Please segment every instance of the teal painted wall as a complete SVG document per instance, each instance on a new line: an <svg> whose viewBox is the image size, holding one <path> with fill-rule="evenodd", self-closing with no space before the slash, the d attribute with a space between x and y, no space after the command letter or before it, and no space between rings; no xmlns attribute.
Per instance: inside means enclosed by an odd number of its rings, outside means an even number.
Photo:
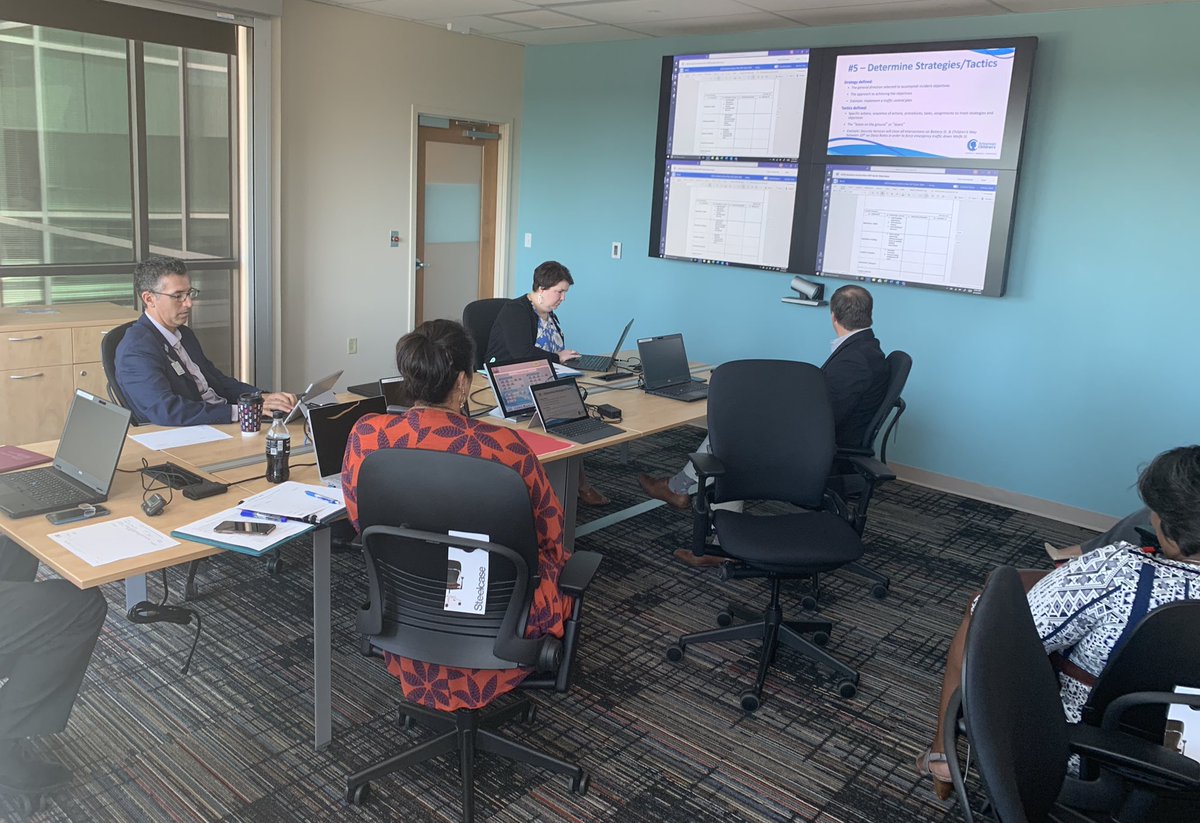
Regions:
<svg viewBox="0 0 1200 823"><path fill-rule="evenodd" d="M1119 515L1135 505L1137 468L1165 447L1200 441L1200 334L1196 320L1200 302L1200 56L1200 3L923 21L526 49L514 290L527 289L533 267L546 258L568 264L577 280L560 312L570 348L606 352L630 314L637 318L631 337L683 331L691 358L714 362L743 357L782 357L823 362L832 336L827 311L780 304L790 276L647 257L661 57L666 54L1027 35L1039 37L1006 296L998 299L874 285L876 330L886 349L904 348L915 360L906 396L909 406L889 457L902 464L1107 514ZM610 242L624 243L624 260L609 259ZM522 247L525 232L533 234L532 249ZM846 281L826 279L829 292Z"/></svg>

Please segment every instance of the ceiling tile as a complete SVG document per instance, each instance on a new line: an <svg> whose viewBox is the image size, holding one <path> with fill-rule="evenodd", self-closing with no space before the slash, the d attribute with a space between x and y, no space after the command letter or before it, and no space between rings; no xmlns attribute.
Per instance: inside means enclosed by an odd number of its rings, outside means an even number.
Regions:
<svg viewBox="0 0 1200 823"><path fill-rule="evenodd" d="M517 0L373 0L369 3L357 4L356 8L411 20L424 20L443 19L467 15L483 15L499 13L531 10L538 7Z"/></svg>
<svg viewBox="0 0 1200 823"><path fill-rule="evenodd" d="M590 24L592 22L550 10L541 9L496 15L497 19L513 22L524 26L542 29L577 27Z"/></svg>
<svg viewBox="0 0 1200 823"><path fill-rule="evenodd" d="M836 6L819 9L775 12L780 15L811 26L835 25L866 22L903 20L948 17L1004 14L1003 10L986 0L898 0L897 2L868 4L849 6Z"/></svg>
<svg viewBox="0 0 1200 823"><path fill-rule="evenodd" d="M618 41L623 40L646 39L646 35L616 27L603 25L590 25L580 27L551 29L496 35L495 38L528 45L551 45L573 43Z"/></svg>
<svg viewBox="0 0 1200 823"><path fill-rule="evenodd" d="M629 28L657 37L711 34L719 32L738 32L785 28L794 28L800 25L794 21L775 15L766 13L750 13L744 14L694 18L682 20L669 20L627 24Z"/></svg>
<svg viewBox="0 0 1200 823"><path fill-rule="evenodd" d="M804 10L839 8L866 5L882 5L907 2L909 0L742 0L745 5L766 11L775 12L794 12L798 14ZM530 3L534 0L525 0Z"/></svg>
<svg viewBox="0 0 1200 823"><path fill-rule="evenodd" d="M442 27L452 23L456 29L469 28L470 33L487 35L528 30L529 26L524 26L513 22L493 17L472 15L459 17L429 20L425 22Z"/></svg>
<svg viewBox="0 0 1200 823"><path fill-rule="evenodd" d="M995 0L996 4L1013 12L1038 12L1138 5L1162 4L1170 0Z"/></svg>
<svg viewBox="0 0 1200 823"><path fill-rule="evenodd" d="M754 11L734 0L611 0L607 2L599 2L573 6L569 10L571 14L594 21L618 25L685 19L693 17L710 17L741 14Z"/></svg>

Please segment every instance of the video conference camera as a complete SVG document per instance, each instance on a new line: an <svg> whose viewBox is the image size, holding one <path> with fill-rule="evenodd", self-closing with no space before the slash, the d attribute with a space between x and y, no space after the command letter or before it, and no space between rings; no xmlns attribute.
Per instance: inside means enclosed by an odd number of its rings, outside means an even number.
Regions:
<svg viewBox="0 0 1200 823"><path fill-rule="evenodd" d="M794 276L790 283L790 287L798 296L787 296L782 298L782 302L802 305L815 306L823 306L826 302L822 299L824 288L823 284L816 283L799 276Z"/></svg>

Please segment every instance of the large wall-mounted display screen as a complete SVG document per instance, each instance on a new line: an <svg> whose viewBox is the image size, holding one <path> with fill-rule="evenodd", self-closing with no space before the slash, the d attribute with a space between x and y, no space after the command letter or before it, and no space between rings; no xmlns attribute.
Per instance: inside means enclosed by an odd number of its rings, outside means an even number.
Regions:
<svg viewBox="0 0 1200 823"><path fill-rule="evenodd" d="M1018 177L1037 38L1018 38L671 56L663 57L650 246L650 256L1000 296L1004 293Z"/></svg>

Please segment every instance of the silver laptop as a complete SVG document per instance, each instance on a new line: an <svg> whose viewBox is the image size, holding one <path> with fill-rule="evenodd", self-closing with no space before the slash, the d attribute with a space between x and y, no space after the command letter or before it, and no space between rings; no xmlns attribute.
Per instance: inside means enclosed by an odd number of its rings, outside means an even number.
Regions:
<svg viewBox="0 0 1200 823"><path fill-rule="evenodd" d="M368 398L310 408L308 414L312 440L322 485L341 488L341 474L344 455L351 431L360 418L371 413L383 414L387 404L383 396Z"/></svg>
<svg viewBox="0 0 1200 823"><path fill-rule="evenodd" d="M53 464L49 466L0 475L0 510L13 519L107 500L115 470L123 448L131 417L129 410L77 389L65 423Z"/></svg>
<svg viewBox="0 0 1200 823"><path fill-rule="evenodd" d="M623 433L622 429L589 416L580 391L575 379L569 377L530 386L537 412L547 433L580 443L587 443Z"/></svg>
<svg viewBox="0 0 1200 823"><path fill-rule="evenodd" d="M564 363L568 367L582 370L600 372L608 372L613 368L622 346L634 322L633 317L624 328L610 356L596 355L582 355L575 359ZM618 375L623 377L628 375Z"/></svg>
<svg viewBox="0 0 1200 823"><path fill-rule="evenodd" d="M692 377L682 337L679 333L637 340L643 375L644 388L647 393L687 402L705 399L708 394L708 384L703 380Z"/></svg>
<svg viewBox="0 0 1200 823"><path fill-rule="evenodd" d="M531 417L536 410L530 388L533 385L554 380L556 376L553 361L546 357L491 362L485 364L488 377L497 400L500 416L513 420Z"/></svg>
<svg viewBox="0 0 1200 823"><path fill-rule="evenodd" d="M308 385L307 389L300 394L297 403L285 418L285 423L290 423L302 414L307 414L307 410L322 405L334 402L335 398L332 393L332 389L342 374L342 369Z"/></svg>

